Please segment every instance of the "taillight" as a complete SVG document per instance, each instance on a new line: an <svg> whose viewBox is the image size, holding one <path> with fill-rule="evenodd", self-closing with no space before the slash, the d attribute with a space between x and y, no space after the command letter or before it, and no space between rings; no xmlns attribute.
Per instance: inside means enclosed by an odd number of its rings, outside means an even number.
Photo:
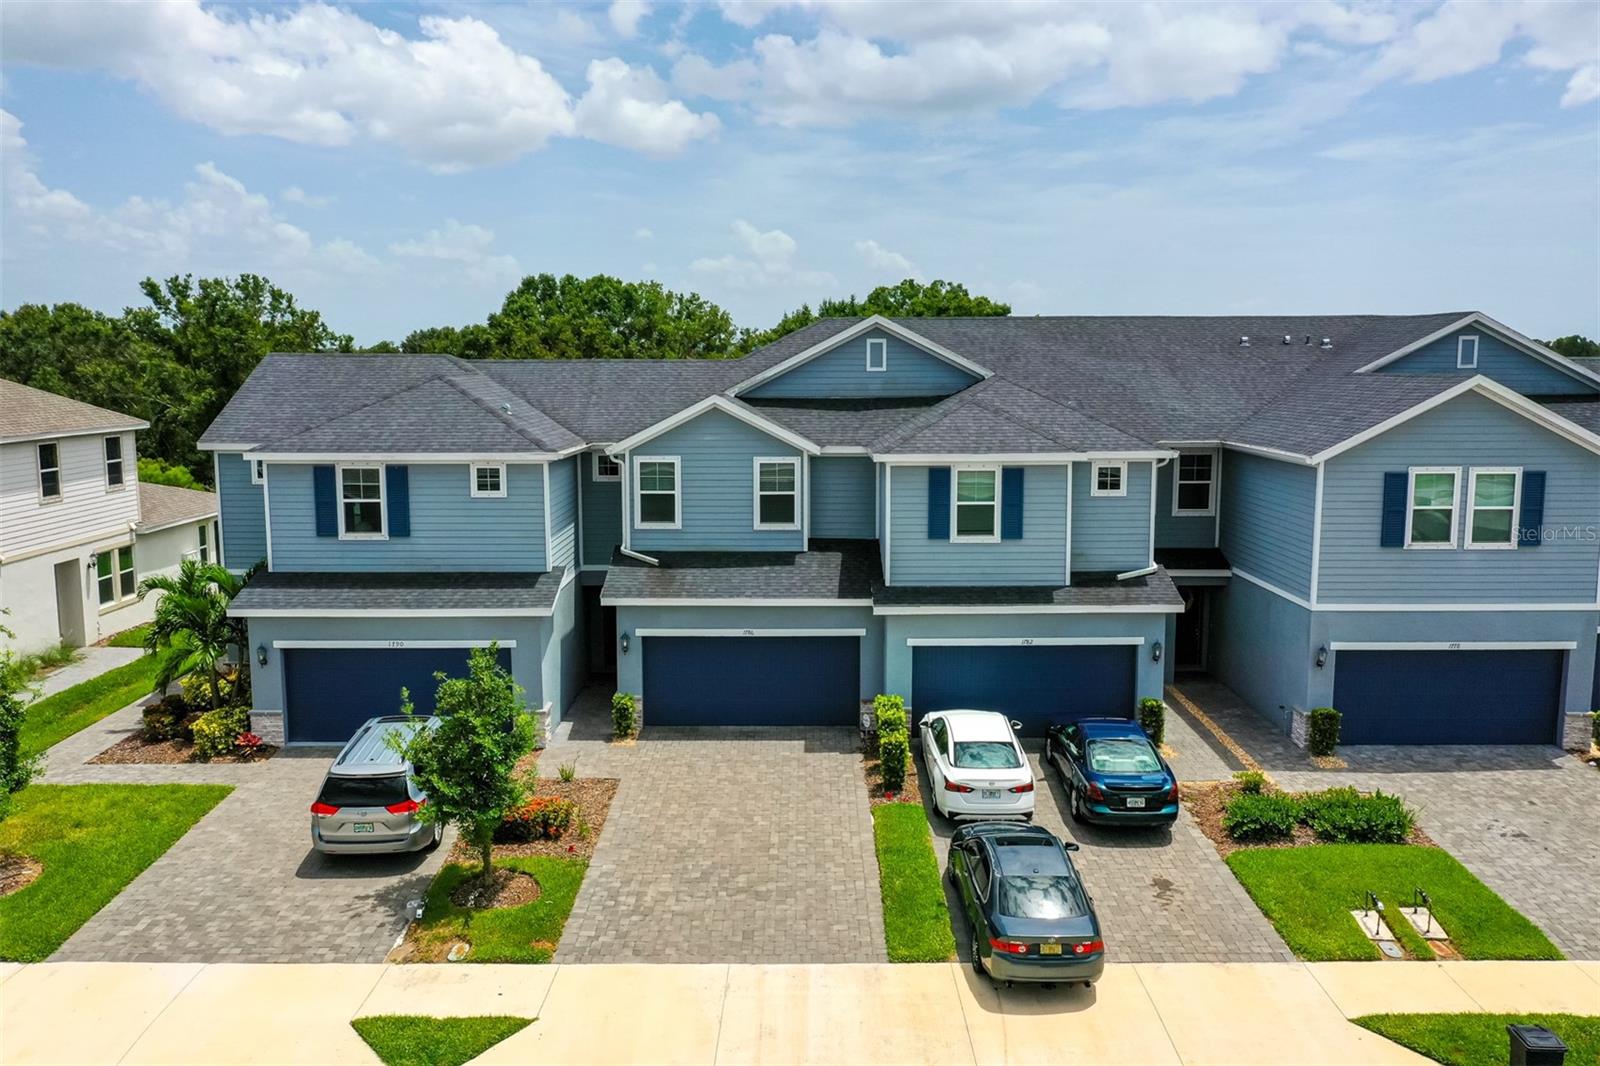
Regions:
<svg viewBox="0 0 1600 1066"><path fill-rule="evenodd" d="M315 801L310 807L310 813L321 816L327 816L337 814L340 808L320 801Z"/></svg>
<svg viewBox="0 0 1600 1066"><path fill-rule="evenodd" d="M1104 944L1102 940L1089 941L1091 942L1080 943L1073 945L1073 953L1079 955L1084 955L1098 953L1104 951Z"/></svg>
<svg viewBox="0 0 1600 1066"><path fill-rule="evenodd" d="M1009 954L1022 955L1027 953L1028 945L1024 943L1014 942L996 938L990 938L989 943L994 950Z"/></svg>
<svg viewBox="0 0 1600 1066"><path fill-rule="evenodd" d="M1012 793L1030 793L1034 791L1035 787L1034 782L1030 781L1020 785L1012 787L1008 790Z"/></svg>
<svg viewBox="0 0 1600 1066"><path fill-rule="evenodd" d="M422 805L419 801L408 799L385 807L386 811L391 814L398 815L412 814L418 811Z"/></svg>
<svg viewBox="0 0 1600 1066"><path fill-rule="evenodd" d="M1091 780L1087 782L1086 794L1088 798L1096 800L1104 800L1104 794L1097 784Z"/></svg>
<svg viewBox="0 0 1600 1066"><path fill-rule="evenodd" d="M948 792L961 793L972 793L975 788L947 779L944 784L944 790Z"/></svg>

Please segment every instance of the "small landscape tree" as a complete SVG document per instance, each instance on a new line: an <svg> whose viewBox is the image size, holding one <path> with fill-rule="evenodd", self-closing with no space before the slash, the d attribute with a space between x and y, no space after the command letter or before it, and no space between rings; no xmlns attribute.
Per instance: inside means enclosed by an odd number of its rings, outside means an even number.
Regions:
<svg viewBox="0 0 1600 1066"><path fill-rule="evenodd" d="M435 712L442 718L435 728L418 730L406 741L395 735L390 742L412 763L415 779L428 798L418 814L425 821L453 824L481 859L480 878L492 873L492 848L494 833L507 814L526 802L526 789L516 774L516 763L534 747L534 723L523 701L523 691L498 662L498 645L472 650L468 677L453 678L439 672ZM402 689L402 711L409 716L417 716L409 692Z"/></svg>
<svg viewBox="0 0 1600 1066"><path fill-rule="evenodd" d="M164 694L168 686L189 674L199 672L209 676L210 705L214 709L221 704L221 671L231 649L235 652L242 680L246 657L243 652L247 638L244 620L228 616L229 604L256 571L240 576L215 563L205 564L192 559L183 561L177 574L150 576L139 583L138 592L141 599L152 592L162 593L144 642L147 650L157 656L156 682Z"/></svg>
<svg viewBox="0 0 1600 1066"><path fill-rule="evenodd" d="M24 753L21 744L21 733L26 714L26 705L31 694L27 681L25 665L8 649L0 649L0 821L9 814L12 796L28 784L37 771L40 755ZM0 637L11 638L14 634L7 628L0 624Z"/></svg>

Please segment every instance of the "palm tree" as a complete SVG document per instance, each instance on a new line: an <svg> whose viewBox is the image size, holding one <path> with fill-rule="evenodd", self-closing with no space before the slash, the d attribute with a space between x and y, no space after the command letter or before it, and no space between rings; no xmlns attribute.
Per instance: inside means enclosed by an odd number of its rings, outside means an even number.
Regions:
<svg viewBox="0 0 1600 1066"><path fill-rule="evenodd" d="M239 576L220 565L185 559L176 575L155 575L142 580L137 590L141 599L152 591L162 593L144 642L147 651L158 656L156 680L164 695L169 685L187 675L203 670L211 678L210 693L212 709L220 705L221 668L231 649L238 649L237 661L242 664L247 635L244 621L228 616L228 606L255 571Z"/></svg>

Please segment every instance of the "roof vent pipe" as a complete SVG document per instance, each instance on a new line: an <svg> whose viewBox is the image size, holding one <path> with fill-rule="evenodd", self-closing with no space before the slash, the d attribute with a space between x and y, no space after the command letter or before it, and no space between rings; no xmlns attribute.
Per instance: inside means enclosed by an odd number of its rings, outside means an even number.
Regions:
<svg viewBox="0 0 1600 1066"><path fill-rule="evenodd" d="M1307 346L1312 344L1312 335L1305 335L1304 342Z"/></svg>
<svg viewBox="0 0 1600 1066"><path fill-rule="evenodd" d="M1246 335L1240 337L1239 345L1242 347L1249 347L1249 337Z"/></svg>
<svg viewBox="0 0 1600 1066"><path fill-rule="evenodd" d="M1288 345L1292 343L1292 336L1287 334L1283 336L1283 344Z"/></svg>
<svg viewBox="0 0 1600 1066"><path fill-rule="evenodd" d="M509 414L511 411L511 405L507 402L503 402L500 406L501 412Z"/></svg>
<svg viewBox="0 0 1600 1066"><path fill-rule="evenodd" d="M1333 343L1330 337L1323 337L1320 346L1323 350L1328 350L1333 347Z"/></svg>

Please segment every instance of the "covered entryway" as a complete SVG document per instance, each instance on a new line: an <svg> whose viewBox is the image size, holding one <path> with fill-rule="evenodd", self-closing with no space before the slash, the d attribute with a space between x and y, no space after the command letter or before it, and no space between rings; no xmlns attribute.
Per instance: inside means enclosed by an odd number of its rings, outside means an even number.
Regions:
<svg viewBox="0 0 1600 1066"><path fill-rule="evenodd" d="M1334 707L1342 713L1341 742L1347 744L1543 744L1556 742L1564 651L1559 649L1511 649L1475 648L1469 644L1455 648L1425 649L1342 648L1335 643Z"/></svg>
<svg viewBox="0 0 1600 1066"><path fill-rule="evenodd" d="M337 646L283 648L285 735L289 743L343 744L370 717L400 713L402 686L408 690L418 714L433 713L437 687L436 672L465 677L472 646L466 645L393 648ZM510 642L503 642L498 652L500 665L511 670Z"/></svg>
<svg viewBox="0 0 1600 1066"><path fill-rule="evenodd" d="M859 716L860 640L859 635L664 635L642 632L644 718L646 727L723 725L844 726L855 724Z"/></svg>
<svg viewBox="0 0 1600 1066"><path fill-rule="evenodd" d="M1005 642L913 640L913 677L911 702L917 717L933 711L962 708L998 711L1023 724L1023 735L1040 736L1053 718L1130 717L1135 713L1135 660L1138 643L1084 643L1068 637L1053 643L1050 638L1021 639Z"/></svg>

